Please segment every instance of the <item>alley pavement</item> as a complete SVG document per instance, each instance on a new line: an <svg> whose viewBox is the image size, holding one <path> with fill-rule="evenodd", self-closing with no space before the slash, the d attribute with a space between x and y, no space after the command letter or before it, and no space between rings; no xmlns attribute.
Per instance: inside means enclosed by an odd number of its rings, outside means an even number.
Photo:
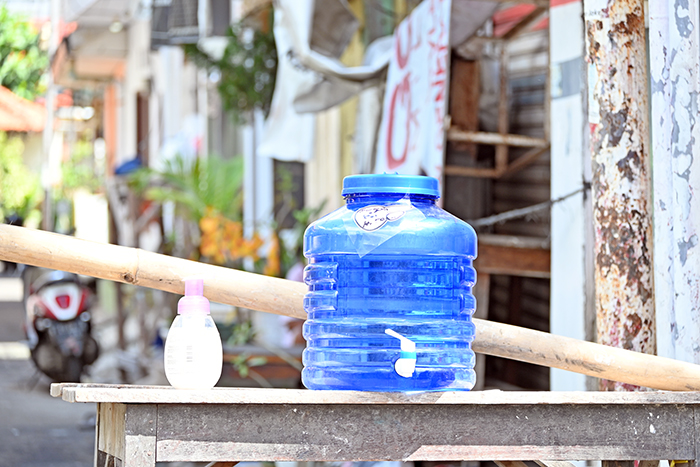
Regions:
<svg viewBox="0 0 700 467"><path fill-rule="evenodd" d="M37 373L28 355L27 346L23 343L24 335L22 325L24 316L21 301L21 295L17 296L18 281L11 278L0 278L0 467L91 467L93 463L95 430L94 425L95 404L72 404L50 396L49 389L51 380Z"/></svg>

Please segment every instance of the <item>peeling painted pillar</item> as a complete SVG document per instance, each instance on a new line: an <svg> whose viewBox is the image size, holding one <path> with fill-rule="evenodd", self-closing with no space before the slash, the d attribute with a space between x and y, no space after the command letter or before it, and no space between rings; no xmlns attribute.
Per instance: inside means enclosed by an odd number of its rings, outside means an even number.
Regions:
<svg viewBox="0 0 700 467"><path fill-rule="evenodd" d="M650 18L649 26L652 103L651 118L653 149L654 213L654 245L658 349L659 355L700 364L700 200L696 194L700 195L700 126L698 111L700 107L700 9L696 0L649 0Z"/></svg>
<svg viewBox="0 0 700 467"><path fill-rule="evenodd" d="M592 199L593 205L597 339L599 343L651 354L656 351L655 332L652 253L652 207L648 124L646 46L643 0L584 0L584 12L588 68L590 148L592 159ZM635 386L609 381L602 381L601 390L635 390Z"/></svg>

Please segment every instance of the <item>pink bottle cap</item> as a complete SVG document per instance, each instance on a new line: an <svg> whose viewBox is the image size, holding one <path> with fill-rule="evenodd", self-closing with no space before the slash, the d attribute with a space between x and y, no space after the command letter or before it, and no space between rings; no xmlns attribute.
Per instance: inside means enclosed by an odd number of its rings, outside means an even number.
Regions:
<svg viewBox="0 0 700 467"><path fill-rule="evenodd" d="M203 296L203 279L197 278L192 278L190 279L185 279L185 295L188 296L194 295Z"/></svg>
<svg viewBox="0 0 700 467"><path fill-rule="evenodd" d="M210 302L203 295L203 279L199 278L185 278L185 296L180 299L178 303L178 314L198 312L208 314L210 313Z"/></svg>

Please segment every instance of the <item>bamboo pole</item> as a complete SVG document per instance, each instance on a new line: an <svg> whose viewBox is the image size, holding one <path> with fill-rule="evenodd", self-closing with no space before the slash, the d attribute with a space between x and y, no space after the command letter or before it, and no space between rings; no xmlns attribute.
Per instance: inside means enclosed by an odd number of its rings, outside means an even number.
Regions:
<svg viewBox="0 0 700 467"><path fill-rule="evenodd" d="M212 301L304 319L303 298L307 288L304 284L162 255L132 248L91 242L57 234L8 225L0 225L0 259L41 267L66 271L181 294L185 293L183 278L194 275L205 276L205 295ZM620 349L480 319L473 319L477 329L473 349L477 352L567 370L592 376L661 390L700 391L700 366L670 359Z"/></svg>
<svg viewBox="0 0 700 467"><path fill-rule="evenodd" d="M0 225L0 259L25 264L75 273L118 282L156 289L178 294L184 294L184 278L197 275L205 278L205 293L210 300L261 311L305 319L302 303L306 288L304 284L227 268L191 261L132 248L81 240L73 237L8 225Z"/></svg>

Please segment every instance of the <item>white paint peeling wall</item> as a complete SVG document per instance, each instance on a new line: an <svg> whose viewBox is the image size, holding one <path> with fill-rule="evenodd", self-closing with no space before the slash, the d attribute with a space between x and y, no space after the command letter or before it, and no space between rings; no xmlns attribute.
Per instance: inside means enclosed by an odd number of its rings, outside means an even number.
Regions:
<svg viewBox="0 0 700 467"><path fill-rule="evenodd" d="M584 104L586 97L584 85L584 37L581 1L573 1L550 8L550 60L551 94L550 116L551 128L551 198L562 197L583 186L584 177L584 160L590 157L585 139ZM584 205L585 194L581 193L553 206L551 214L551 272L550 327L552 333L583 340L586 336L584 323L585 307L585 283L584 250L585 246ZM586 389L585 375L552 368L550 372L550 388L554 391L581 391Z"/></svg>
<svg viewBox="0 0 700 467"><path fill-rule="evenodd" d="M654 249L657 337L658 355L700 364L700 201L696 195L700 194L700 123L699 119L700 99L700 10L697 0L649 0L650 24L651 123L653 156L654 216Z"/></svg>

